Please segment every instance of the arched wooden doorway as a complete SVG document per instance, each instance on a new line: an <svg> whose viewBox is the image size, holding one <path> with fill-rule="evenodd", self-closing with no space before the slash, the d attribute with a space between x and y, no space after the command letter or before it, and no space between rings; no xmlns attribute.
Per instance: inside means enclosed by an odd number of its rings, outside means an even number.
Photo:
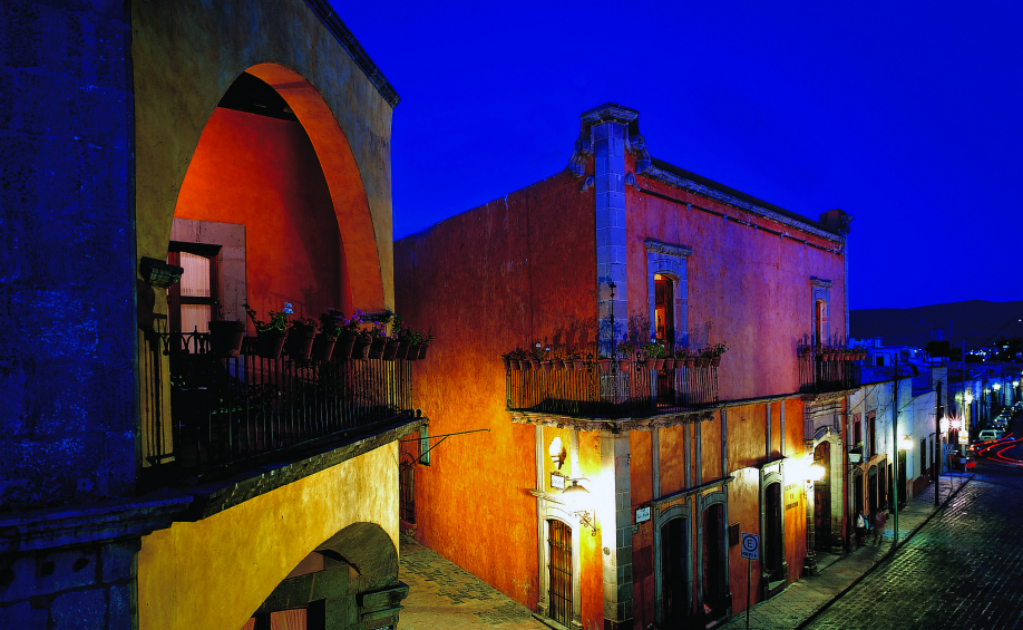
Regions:
<svg viewBox="0 0 1023 630"><path fill-rule="evenodd" d="M676 628L684 628L687 620L691 617L692 597L690 590L689 565L690 558L689 549L690 544L688 522L686 518L674 518L661 526L660 534L661 556L662 619L665 627Z"/></svg>
<svg viewBox="0 0 1023 630"><path fill-rule="evenodd" d="M832 527L831 508L832 504L831 487L831 442L823 441L814 448L814 464L822 466L825 472L822 478L814 482L814 505L815 545L818 550L830 551L832 539Z"/></svg>

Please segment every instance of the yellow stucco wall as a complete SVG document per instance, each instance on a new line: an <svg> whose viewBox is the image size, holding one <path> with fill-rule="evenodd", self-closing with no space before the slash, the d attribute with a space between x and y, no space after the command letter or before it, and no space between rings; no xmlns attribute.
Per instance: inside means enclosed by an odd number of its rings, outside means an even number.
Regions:
<svg viewBox="0 0 1023 630"><path fill-rule="evenodd" d="M397 442L393 442L358 457L255 498L198 522L177 524L143 538L138 557L138 617L140 630L204 629L230 630L239 629L273 590L302 559L336 533L355 522L378 523L398 547Z"/></svg>

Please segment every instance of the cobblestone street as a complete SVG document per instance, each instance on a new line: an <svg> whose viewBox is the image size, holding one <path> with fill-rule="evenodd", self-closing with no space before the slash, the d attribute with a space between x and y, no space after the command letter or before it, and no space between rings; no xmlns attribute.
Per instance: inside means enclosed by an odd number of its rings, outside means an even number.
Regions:
<svg viewBox="0 0 1023 630"><path fill-rule="evenodd" d="M982 463L978 465L976 478L899 549L893 558L883 561L857 585L804 627L815 629L842 629L935 628L978 629L1017 628L1023 621L1023 548L1020 534L1023 523L1023 476L1020 469Z"/></svg>
<svg viewBox="0 0 1023 630"><path fill-rule="evenodd" d="M399 630L548 630L546 626L535 620L530 611L469 573L422 545L402 541L400 553L400 579L410 585L410 595L402 603L405 608L400 614Z"/></svg>

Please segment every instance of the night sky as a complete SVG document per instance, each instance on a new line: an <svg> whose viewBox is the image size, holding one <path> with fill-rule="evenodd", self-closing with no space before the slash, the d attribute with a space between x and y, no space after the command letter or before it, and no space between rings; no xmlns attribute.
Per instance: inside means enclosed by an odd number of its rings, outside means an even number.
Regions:
<svg viewBox="0 0 1023 630"><path fill-rule="evenodd" d="M556 2L526 3L345 2L333 0L338 13L401 96L392 124L394 232L397 239L565 170L577 135L581 112L610 101L638 110L640 129L653 156L813 219L836 207L854 215L849 241L851 308L909 307L972 299L1003 301L1023 299L1019 268L1023 222L1020 204L1023 133L1023 54L1020 49L1023 2L922 3Z"/></svg>

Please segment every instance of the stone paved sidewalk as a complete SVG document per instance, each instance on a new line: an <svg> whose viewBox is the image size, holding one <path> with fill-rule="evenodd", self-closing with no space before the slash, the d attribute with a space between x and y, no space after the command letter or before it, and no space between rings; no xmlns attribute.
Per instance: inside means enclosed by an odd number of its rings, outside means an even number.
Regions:
<svg viewBox="0 0 1023 630"><path fill-rule="evenodd" d="M473 575L424 546L403 539L400 549L400 579L410 586L409 596L401 603L405 608L400 612L399 630L550 630L547 626L535 620L530 610L517 603Z"/></svg>
<svg viewBox="0 0 1023 630"><path fill-rule="evenodd" d="M856 584L879 563L890 550L893 539L894 518L889 516L885 542L878 545L866 545L844 557L828 554L819 555L820 576L803 577L797 582L789 585L783 592L768 600L755 605L750 609L749 626L750 630L790 630L801 627L823 608ZM936 513L932 484L925 492L911 500L899 514L899 543L900 547ZM966 483L973 478L973 474L942 476L940 482L940 497L943 506ZM723 628L730 630L742 630L746 628L746 611L735 615Z"/></svg>

